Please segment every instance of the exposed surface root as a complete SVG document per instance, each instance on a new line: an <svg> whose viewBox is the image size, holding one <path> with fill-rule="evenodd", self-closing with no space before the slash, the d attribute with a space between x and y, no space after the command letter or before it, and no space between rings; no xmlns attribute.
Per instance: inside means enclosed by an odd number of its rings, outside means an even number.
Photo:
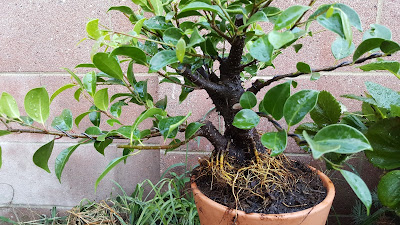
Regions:
<svg viewBox="0 0 400 225"><path fill-rule="evenodd" d="M326 195L326 191L315 172L298 162L292 161L283 155L276 157L271 157L267 154L256 154L255 161L247 162L245 166L237 164L233 158L226 157L226 155L221 154L209 159L201 159L199 168L194 172L197 177L196 182L202 192L211 199L231 208L242 210L246 212L268 213L270 214L292 212L305 209L317 204L323 200Z"/></svg>

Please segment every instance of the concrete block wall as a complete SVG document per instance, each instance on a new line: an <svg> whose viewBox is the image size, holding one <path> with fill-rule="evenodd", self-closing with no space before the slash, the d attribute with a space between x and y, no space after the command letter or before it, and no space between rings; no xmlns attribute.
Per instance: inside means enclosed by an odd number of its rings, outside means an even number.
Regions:
<svg viewBox="0 0 400 225"><path fill-rule="evenodd" d="M85 37L85 25L89 18L99 18L102 24L111 28L124 31L129 30L129 22L117 12L105 13L109 7L115 5L125 5L132 6L132 2L128 0L11 0L0 3L0 45L2 49L0 56L0 91L7 91L17 98L18 103L22 103L24 94L33 87L46 86L50 93L57 87L69 82L69 76L60 67L72 68L77 64L90 62L90 50L92 44L89 40L77 45L78 41ZM133 190L136 183L148 178L156 181L164 170L174 163L184 162L187 154L190 166L197 164L197 157L207 155L213 148L206 140L201 139L199 143L190 143L186 154L186 147L167 154L155 151L143 152L137 156L129 159L127 165L120 165L104 178L96 194L93 189L95 180L111 159L121 153L113 146L103 157L86 146L78 149L72 156L64 171L62 179L63 183L59 184L54 174L50 175L34 166L31 159L35 149L49 141L49 136L19 134L0 137L0 145L3 150L3 166L0 170L0 215L12 215L13 208L49 208L54 205L66 209L76 204L84 197L91 199L103 199L110 195L114 187L111 180L118 182L129 192ZM368 80L399 90L398 79L387 73L363 73L356 69L344 68L330 73L321 73L322 77L316 81L310 81L308 77L298 78L299 89L306 88L331 91L336 97L346 93L362 94L365 90L364 82ZM334 65L334 60L330 52L330 43L336 38L330 33L324 32L316 35L319 40L313 40L312 47L304 47L297 55L290 48L276 60L276 70L269 69L260 73L259 78L266 78L279 74L295 71L296 62L303 61L315 68ZM167 95L171 104L168 109L173 113L182 113L193 112L192 120L196 120L206 113L212 106L205 93L200 91L191 93L185 102L178 104L180 87L169 84L157 84L157 76L148 73L143 67L137 67L134 72L142 79L149 79L152 95L160 99ZM380 23L392 29L394 40L400 41L400 31L396 28L400 27L400 0L343 0L338 2L347 3L359 13L365 30L369 28L369 24ZM342 224L349 224L349 214L356 197L340 176L333 175L338 192L334 202L335 212L341 220ZM371 189L375 187L379 178L379 171L368 164L361 155L356 163L356 167ZM64 97L69 96L71 101L59 98L54 101L56 106L52 116L57 115L67 106L77 113L82 112L88 107L76 103L72 98L72 92L65 92ZM323 163L312 161L310 157L302 153L293 143L287 154L292 158L307 162L319 168L323 168ZM55 156L62 150L72 145L71 140L61 139L55 149L49 165L54 165ZM277 0L272 4L284 8L291 4L307 4L309 0ZM349 109L358 109L359 102L339 98ZM360 43L362 34L355 30L355 43ZM221 122L216 114L212 113L209 117L216 123ZM267 130L271 128L267 123L263 123L260 130ZM315 4L321 4L334 2L330 0L320 0ZM130 113L137 114L143 109L133 108ZM264 90L258 95L260 99L267 90ZM398 56L392 57L398 61ZM333 220L330 224L337 223Z"/></svg>

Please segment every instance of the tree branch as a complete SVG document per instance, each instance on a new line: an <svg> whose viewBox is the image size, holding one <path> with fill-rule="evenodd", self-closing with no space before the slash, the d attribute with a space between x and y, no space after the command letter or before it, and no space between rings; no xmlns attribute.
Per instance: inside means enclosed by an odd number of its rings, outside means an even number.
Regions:
<svg viewBox="0 0 400 225"><path fill-rule="evenodd" d="M175 84L185 87L195 89L201 89L198 87L192 86L180 83L172 79L168 76L159 71L157 71L158 74L168 80Z"/></svg>
<svg viewBox="0 0 400 225"><path fill-rule="evenodd" d="M189 66L183 66L183 68L181 69L177 69L177 72L188 79L192 82L199 87L203 89L213 90L219 92L223 91L224 90L223 86L219 85L208 80L207 80L198 74L193 74L191 70L187 67Z"/></svg>
<svg viewBox="0 0 400 225"><path fill-rule="evenodd" d="M227 150L228 142L228 141L218 130L210 121L205 121L204 123L205 125L203 126L198 130L196 134L199 136L205 137L207 140L211 142L215 149L215 151L220 152Z"/></svg>
<svg viewBox="0 0 400 225"><path fill-rule="evenodd" d="M310 73L304 73L297 71L297 72L280 75L277 75L270 79L266 81L261 80L259 79L254 82L253 83L251 87L246 90L254 93L254 94L258 93L261 89L275 82L285 78L294 78L303 75L308 74ZM322 72L333 71L339 68L349 66L355 64L360 64L368 60L385 56L383 53L374 53L367 57L361 58L355 61L356 62L350 61L346 61L339 64L335 66L316 69L312 70L312 72Z"/></svg>

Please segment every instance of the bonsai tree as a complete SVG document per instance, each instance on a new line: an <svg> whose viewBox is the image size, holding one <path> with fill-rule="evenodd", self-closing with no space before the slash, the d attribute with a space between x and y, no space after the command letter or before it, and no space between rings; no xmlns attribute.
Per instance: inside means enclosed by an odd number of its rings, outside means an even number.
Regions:
<svg viewBox="0 0 400 225"><path fill-rule="evenodd" d="M189 1L155 0L146 1L132 0L138 6L138 12L127 6L116 6L109 9L123 13L132 24L129 33L105 28L97 19L88 21L86 29L89 37L94 43L91 55L92 62L78 65L75 70L82 68L92 70L81 77L71 70L65 69L74 78L72 82L61 87L50 96L44 87L34 88L26 94L24 104L26 116L21 116L16 102L10 94L3 92L0 101L1 122L4 126L1 135L17 132L37 133L79 139L77 144L66 149L56 157L55 174L60 180L63 169L72 153L82 144L92 143L97 151L104 155L104 149L116 139L126 140L126 144L118 143L117 147L121 149L121 157L112 160L96 181L96 187L101 180L114 166L145 149L164 149L171 151L198 137L204 137L215 147L210 158L201 160L197 175L217 180L223 190L233 190L232 199L240 197L238 193L247 190L247 196L258 196L269 204L274 197L264 198L262 193L271 188L281 194L290 191L300 179L293 175L293 171L311 173L307 168L292 162L282 155L287 146L288 137L292 138L316 159L324 159L332 168L340 171L369 211L371 204L371 196L364 182L356 174L342 169L341 165L331 158L335 154L347 155L372 149L367 138L349 123L338 124L342 111L341 105L328 91L300 90L293 94L290 90L298 85L294 78L305 75L311 75L311 79L318 79L320 71L329 71L348 66L356 66L378 58L377 62L361 66L363 70L389 70L398 76L399 64L381 59L398 51L400 46L385 35L386 27L375 25L365 32L362 42L356 47L353 42L353 28L363 31L358 14L349 6L338 3L313 7L316 1L312 0L308 5L294 5L284 9L272 0L250 1L245 0L225 1L215 0ZM135 79L134 65L146 66L149 72L158 74L166 82L181 86L180 102L184 101L191 92L204 89L224 123L222 131L205 118L192 118L190 113L179 115L169 113L167 98L156 99L148 92L147 81ZM352 55L351 60L316 69L303 62L294 62L298 71L291 71L265 80L253 79L259 71L266 70L274 75L274 60L287 51L300 52L302 48L301 40L308 44L321 29L338 37L332 44L332 52L337 61ZM75 100L84 99L92 105L87 111L75 117L70 110L66 109L51 121L52 130L47 128L51 102L62 92L73 87ZM36 150L32 161L38 166L49 172L48 162L55 139ZM129 118L131 123L123 123L119 117L127 105L135 105L144 111L138 116ZM88 116L93 125L80 134L68 132ZM276 129L262 134L257 126L261 119L269 121ZM162 136L164 144L157 146L144 144L145 140ZM301 125L294 131L293 127L299 124L309 113L314 122ZM260 102L256 96L262 89L269 89ZM144 120L152 120L152 125L146 129L141 125ZM104 119L112 129L104 129L100 124ZM245 174L253 174L257 180L248 179ZM17 128L14 124L22 125L27 128ZM314 204L318 203L323 197L315 199ZM265 170L267 164L274 170ZM112 87L116 93L110 97ZM290 203L288 209L294 208Z"/></svg>

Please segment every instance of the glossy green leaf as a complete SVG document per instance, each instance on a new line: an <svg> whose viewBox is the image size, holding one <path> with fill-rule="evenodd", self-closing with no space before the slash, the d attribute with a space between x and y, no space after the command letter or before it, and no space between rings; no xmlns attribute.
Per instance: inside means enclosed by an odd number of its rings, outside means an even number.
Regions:
<svg viewBox="0 0 400 225"><path fill-rule="evenodd" d="M96 68L94 64L87 63L83 63L81 64L77 64L79 65L75 66L75 70L77 68Z"/></svg>
<svg viewBox="0 0 400 225"><path fill-rule="evenodd" d="M299 72L307 74L312 73L312 71L310 65L307 64L303 62L298 62L296 65L296 67Z"/></svg>
<svg viewBox="0 0 400 225"><path fill-rule="evenodd" d="M286 82L271 88L265 95L263 99L263 108L277 120L280 120L283 116L283 110L286 100L289 98L290 94L290 82Z"/></svg>
<svg viewBox="0 0 400 225"><path fill-rule="evenodd" d="M321 91L318 96L318 100L316 105L312 111L311 110L310 115L314 122L320 126L324 126L332 124L336 124L339 120L341 115L341 108L340 104L335 98L332 94L326 91Z"/></svg>
<svg viewBox="0 0 400 225"><path fill-rule="evenodd" d="M170 117L166 118L160 120L158 127L161 134L163 135L165 141L166 138L174 138L176 135L178 131L177 127L184 122L187 118L186 118L183 116L178 116L174 117Z"/></svg>
<svg viewBox="0 0 400 225"><path fill-rule="evenodd" d="M364 71L371 71L382 70L386 70L390 72L400 78L399 72L400 68L400 63L396 61L382 61L378 62L374 62L358 67Z"/></svg>
<svg viewBox="0 0 400 225"><path fill-rule="evenodd" d="M54 138L53 140L42 146L34 153L33 157L33 161L35 165L43 169L49 173L51 173L49 168L48 165L48 161L51 155L54 145Z"/></svg>
<svg viewBox="0 0 400 225"><path fill-rule="evenodd" d="M79 115L75 118L75 123L78 128L79 126L79 125L82 119L90 113L92 112L86 112L84 113L83 113Z"/></svg>
<svg viewBox="0 0 400 225"><path fill-rule="evenodd" d="M268 38L269 42L273 45L274 49L279 49L283 46L295 39L295 35L292 32L288 31L282 32L276 31L272 31L268 34Z"/></svg>
<svg viewBox="0 0 400 225"><path fill-rule="evenodd" d="M85 130L84 134L85 133L89 135L98 135L102 134L102 132L100 128L96 126L91 126L93 127L89 127Z"/></svg>
<svg viewBox="0 0 400 225"><path fill-rule="evenodd" d="M95 183L95 191L97 191L97 189L98 185L103 178L118 164L122 161L128 158L131 155L126 155L121 157L113 159L107 166L105 169L97 179Z"/></svg>
<svg viewBox="0 0 400 225"><path fill-rule="evenodd" d="M324 149L317 149L310 145L312 152L313 157L316 159L320 158L324 154L330 152L334 152L344 154L351 154L367 150L373 150L368 140L361 132L354 128L348 125L342 124L334 124L325 127L320 130L314 137L313 142L318 145ZM308 143L310 139L306 139Z"/></svg>
<svg viewBox="0 0 400 225"><path fill-rule="evenodd" d="M95 73L93 72L89 72L84 76L82 80L84 89L92 96L96 93L96 84L97 78Z"/></svg>
<svg viewBox="0 0 400 225"><path fill-rule="evenodd" d="M79 102L81 94L82 94L82 88L78 88L74 93L74 98Z"/></svg>
<svg viewBox="0 0 400 225"><path fill-rule="evenodd" d="M86 29L88 36L96 40L98 39L102 36L100 31L98 27L98 19L93 19L95 20L90 20L86 25Z"/></svg>
<svg viewBox="0 0 400 225"><path fill-rule="evenodd" d="M143 18L141 19L135 23L133 30L137 35L140 35L141 33L144 22L146 19L147 18ZM135 45L138 43L138 39L137 38L133 38L133 43L134 41Z"/></svg>
<svg viewBox="0 0 400 225"><path fill-rule="evenodd" d="M155 115L161 115L165 116L166 115L165 111L159 108L150 108L143 112L137 118L132 126L134 130L135 129L136 129L138 125L146 119Z"/></svg>
<svg viewBox="0 0 400 225"><path fill-rule="evenodd" d="M62 68L65 70L75 79L80 87L83 87L83 85L79 77L73 72L67 68Z"/></svg>
<svg viewBox="0 0 400 225"><path fill-rule="evenodd" d="M344 35L344 37L347 41L349 45L349 47L352 43L353 38L353 34L352 32L350 23L347 16L344 12L341 12L340 15L343 29Z"/></svg>
<svg viewBox="0 0 400 225"><path fill-rule="evenodd" d="M361 21L359 17L359 16L356 11L347 5L339 3L335 3L334 6L335 8L339 8L340 9L346 14L351 25L353 26L360 31L362 31L363 30Z"/></svg>
<svg viewBox="0 0 400 225"><path fill-rule="evenodd" d="M400 106L395 105L391 105L390 113L392 117L400 117Z"/></svg>
<svg viewBox="0 0 400 225"><path fill-rule="evenodd" d="M55 96L56 98L59 94L68 89L77 86L74 84L67 84L63 86L58 89L51 95L50 100L50 104L55 98Z"/></svg>
<svg viewBox="0 0 400 225"><path fill-rule="evenodd" d="M272 58L271 59L274 48L273 45L269 42L268 37L267 35L263 35L263 36L254 41L252 45L250 46L249 51L251 55L252 56L256 59L262 62L270 62Z"/></svg>
<svg viewBox="0 0 400 225"><path fill-rule="evenodd" d="M61 183L61 176L64 168L69 159L72 154L77 148L81 144L78 144L67 148L60 152L55 161L55 173L60 183Z"/></svg>
<svg viewBox="0 0 400 225"><path fill-rule="evenodd" d="M324 154L331 153L337 151L341 147L339 144L335 145L325 145L324 143L320 143L313 140L308 134L306 130L303 130L303 136L312 151L312 152L314 159L318 159Z"/></svg>
<svg viewBox="0 0 400 225"><path fill-rule="evenodd" d="M284 106L283 113L285 120L289 127L298 123L313 109L317 102L319 92L314 90L303 90L294 94L288 98Z"/></svg>
<svg viewBox="0 0 400 225"><path fill-rule="evenodd" d="M318 80L321 76L321 74L317 72L315 72L311 74L310 79L312 81Z"/></svg>
<svg viewBox="0 0 400 225"><path fill-rule="evenodd" d="M195 1L197 2L192 2L187 5L181 9L181 12L192 11L196 11L201 10L214 12L215 13L219 13L220 16L223 16L224 14L219 7L215 5L211 5L204 2L199 2Z"/></svg>
<svg viewBox="0 0 400 225"><path fill-rule="evenodd" d="M90 107L89 119L94 126L100 126L101 120L101 113L100 113L98 108L97 107L93 105L94 106Z"/></svg>
<svg viewBox="0 0 400 225"><path fill-rule="evenodd" d="M234 118L232 125L240 129L244 129L246 130L251 129L258 125L258 124L260 120L259 116L253 111L249 109L243 109L237 113Z"/></svg>
<svg viewBox="0 0 400 225"><path fill-rule="evenodd" d="M400 170L395 170L389 172L382 177L378 185L377 194L378 192L378 197L381 203L385 206L393 210L397 213L398 216L400 216Z"/></svg>
<svg viewBox="0 0 400 225"><path fill-rule="evenodd" d="M165 30L171 27L173 27L173 25L171 22L167 22L165 21L165 17L161 16L154 16L156 17L152 17L149 19L144 21L143 25L147 27L148 29L159 30Z"/></svg>
<svg viewBox="0 0 400 225"><path fill-rule="evenodd" d="M240 98L240 105L245 109L250 109L256 106L257 102L257 99L254 93L250 92L246 92L242 94Z"/></svg>
<svg viewBox="0 0 400 225"><path fill-rule="evenodd" d="M262 144L267 148L272 150L271 152L271 156L277 156L281 154L286 149L287 143L287 135L285 130L281 130L283 131L275 132L269 132L262 135L261 140Z"/></svg>
<svg viewBox="0 0 400 225"><path fill-rule="evenodd" d="M190 88L189 88L182 86L181 90L181 94L179 96L179 104L181 104L194 89Z"/></svg>
<svg viewBox="0 0 400 225"><path fill-rule="evenodd" d="M150 0L151 5L154 11L153 11L155 15L160 16L158 15L162 15L164 10L163 9L163 2L160 0Z"/></svg>
<svg viewBox="0 0 400 225"><path fill-rule="evenodd" d="M331 17L327 18L326 16L322 15L318 17L317 18L318 23L327 29L337 34L344 39L346 39L347 40L345 32L342 21L342 17L340 13L339 12L335 12Z"/></svg>
<svg viewBox="0 0 400 225"><path fill-rule="evenodd" d="M292 45L296 53L298 53L303 46L303 44L294 44L296 45Z"/></svg>
<svg viewBox="0 0 400 225"><path fill-rule="evenodd" d="M58 130L67 131L71 130L73 125L73 121L72 112L68 109L64 109L61 114L60 116L55 117L51 125L54 128Z"/></svg>
<svg viewBox="0 0 400 225"><path fill-rule="evenodd" d="M295 5L296 6L292 6L282 12L278 17L275 22L274 30L281 30L281 29L293 26L297 21L306 11L310 9L310 7L309 6Z"/></svg>
<svg viewBox="0 0 400 225"><path fill-rule="evenodd" d="M189 41L188 47L192 47L205 41L205 40L201 34L199 32L197 28L194 28L190 38Z"/></svg>
<svg viewBox="0 0 400 225"><path fill-rule="evenodd" d="M371 24L370 26L371 28L365 32L363 36L363 40L374 38L379 38L387 40L391 40L392 38L392 33L390 29L383 25L377 24Z"/></svg>
<svg viewBox="0 0 400 225"><path fill-rule="evenodd" d="M367 210L367 215L369 215L370 210L372 203L372 197L370 192L367 186L363 180L360 177L353 173L348 171L343 170L339 170L345 179L357 196L365 206Z"/></svg>
<svg viewBox="0 0 400 225"><path fill-rule="evenodd" d="M377 105L376 101L373 98L369 97L359 96L351 94L347 94L345 95L341 95L341 97L350 98L348 99L353 99L364 102L369 104L376 105Z"/></svg>
<svg viewBox="0 0 400 225"><path fill-rule="evenodd" d="M373 151L369 151L365 153L370 162L375 166L384 169L393 169L400 168L400 148L399 150L400 142L400 117L395 117L391 118L380 120L369 127L366 136L370 142L373 149Z"/></svg>
<svg viewBox="0 0 400 225"><path fill-rule="evenodd" d="M7 93L8 92L3 92L0 99L0 113L5 115L10 118L18 118L20 117L20 113L18 107L18 106L13 96Z"/></svg>
<svg viewBox="0 0 400 225"><path fill-rule="evenodd" d="M110 112L114 117L119 118L121 114L122 110L122 106L129 105L127 104L123 101L119 101L111 105L110 110Z"/></svg>
<svg viewBox="0 0 400 225"><path fill-rule="evenodd" d="M204 126L204 124L197 122L192 122L194 123L190 123L186 128L185 133L185 139L189 139L190 138L203 126Z"/></svg>
<svg viewBox="0 0 400 225"><path fill-rule="evenodd" d="M109 146L113 141L112 139L106 139L103 141L98 141L94 142L94 146L97 152L101 153L100 154L104 155L104 152L105 148Z"/></svg>
<svg viewBox="0 0 400 225"><path fill-rule="evenodd" d="M118 61L107 53L99 52L100 53L96 53L93 57L93 62L96 67L101 71L111 76L116 79L123 80L123 73L120 66Z"/></svg>
<svg viewBox="0 0 400 225"><path fill-rule="evenodd" d="M354 43L351 43L350 48L348 41L339 36L336 39L332 44L331 49L333 56L338 60L345 58L352 54L355 50L355 46Z"/></svg>
<svg viewBox="0 0 400 225"><path fill-rule="evenodd" d="M42 87L40 88L36 88L29 91L26 95L24 100L24 104L25 110L29 117L30 117L37 122L44 124L46 124L45 123L49 116L50 110L50 102L48 93L46 89Z"/></svg>
<svg viewBox="0 0 400 225"><path fill-rule="evenodd" d="M145 100L147 96L148 92L147 94L147 80L143 81L141 81L137 82L134 86L134 90L137 95L143 100Z"/></svg>
<svg viewBox="0 0 400 225"><path fill-rule="evenodd" d="M176 56L176 52L173 50L164 50L159 52L151 58L150 63L150 69L154 71L157 71L170 64L177 62L178 60Z"/></svg>
<svg viewBox="0 0 400 225"><path fill-rule="evenodd" d="M248 19L246 23L247 25L257 22L262 22L260 21L267 22L269 21L267 16L263 11L259 11L253 15Z"/></svg>
<svg viewBox="0 0 400 225"><path fill-rule="evenodd" d="M167 101L168 103L167 95L164 95L166 96L162 99L161 99L155 103L155 107L159 108L163 110L165 110L167 107Z"/></svg>
<svg viewBox="0 0 400 225"><path fill-rule="evenodd" d="M147 62L145 53L140 48L128 46L122 46L115 49L111 52L110 57L118 55L121 55L129 57L135 62L142 65L147 65Z"/></svg>
<svg viewBox="0 0 400 225"><path fill-rule="evenodd" d="M397 43L393 41L386 40L381 43L380 48L385 54L392 54L400 50L400 45Z"/></svg>
<svg viewBox="0 0 400 225"><path fill-rule="evenodd" d="M168 29L164 31L163 36L163 41L168 44L175 45L177 44L180 39L181 39L183 35L183 31L182 30L178 28L172 27L173 28L168 28Z"/></svg>
<svg viewBox="0 0 400 225"><path fill-rule="evenodd" d="M109 103L108 92L108 88L104 88L96 92L96 94L94 96L94 103L97 108L103 111L107 111L108 109Z"/></svg>
<svg viewBox="0 0 400 225"><path fill-rule="evenodd" d="M108 123L111 127L114 126L115 123L122 125L122 124L119 120L115 119L109 119L105 122L107 122L107 125Z"/></svg>
<svg viewBox="0 0 400 225"><path fill-rule="evenodd" d="M389 109L391 108L391 105L396 105L400 106L400 94L397 92L389 88L387 88L379 84L372 82L367 81L365 84L368 91L368 92L376 102L378 107Z"/></svg>
<svg viewBox="0 0 400 225"><path fill-rule="evenodd" d="M182 39L181 39L177 42L176 47L176 56L178 60L182 63L185 55L186 46L186 42Z"/></svg>
<svg viewBox="0 0 400 225"><path fill-rule="evenodd" d="M376 48L379 48L382 43L384 40L385 39L377 38L373 38L365 40L356 48L356 49L353 56L353 61L355 61L361 57L364 54Z"/></svg>
<svg viewBox="0 0 400 225"><path fill-rule="evenodd" d="M109 8L107 12L110 11L114 11L112 10L119 11L125 14L130 15L134 14L133 10L130 7L126 6L113 6Z"/></svg>

